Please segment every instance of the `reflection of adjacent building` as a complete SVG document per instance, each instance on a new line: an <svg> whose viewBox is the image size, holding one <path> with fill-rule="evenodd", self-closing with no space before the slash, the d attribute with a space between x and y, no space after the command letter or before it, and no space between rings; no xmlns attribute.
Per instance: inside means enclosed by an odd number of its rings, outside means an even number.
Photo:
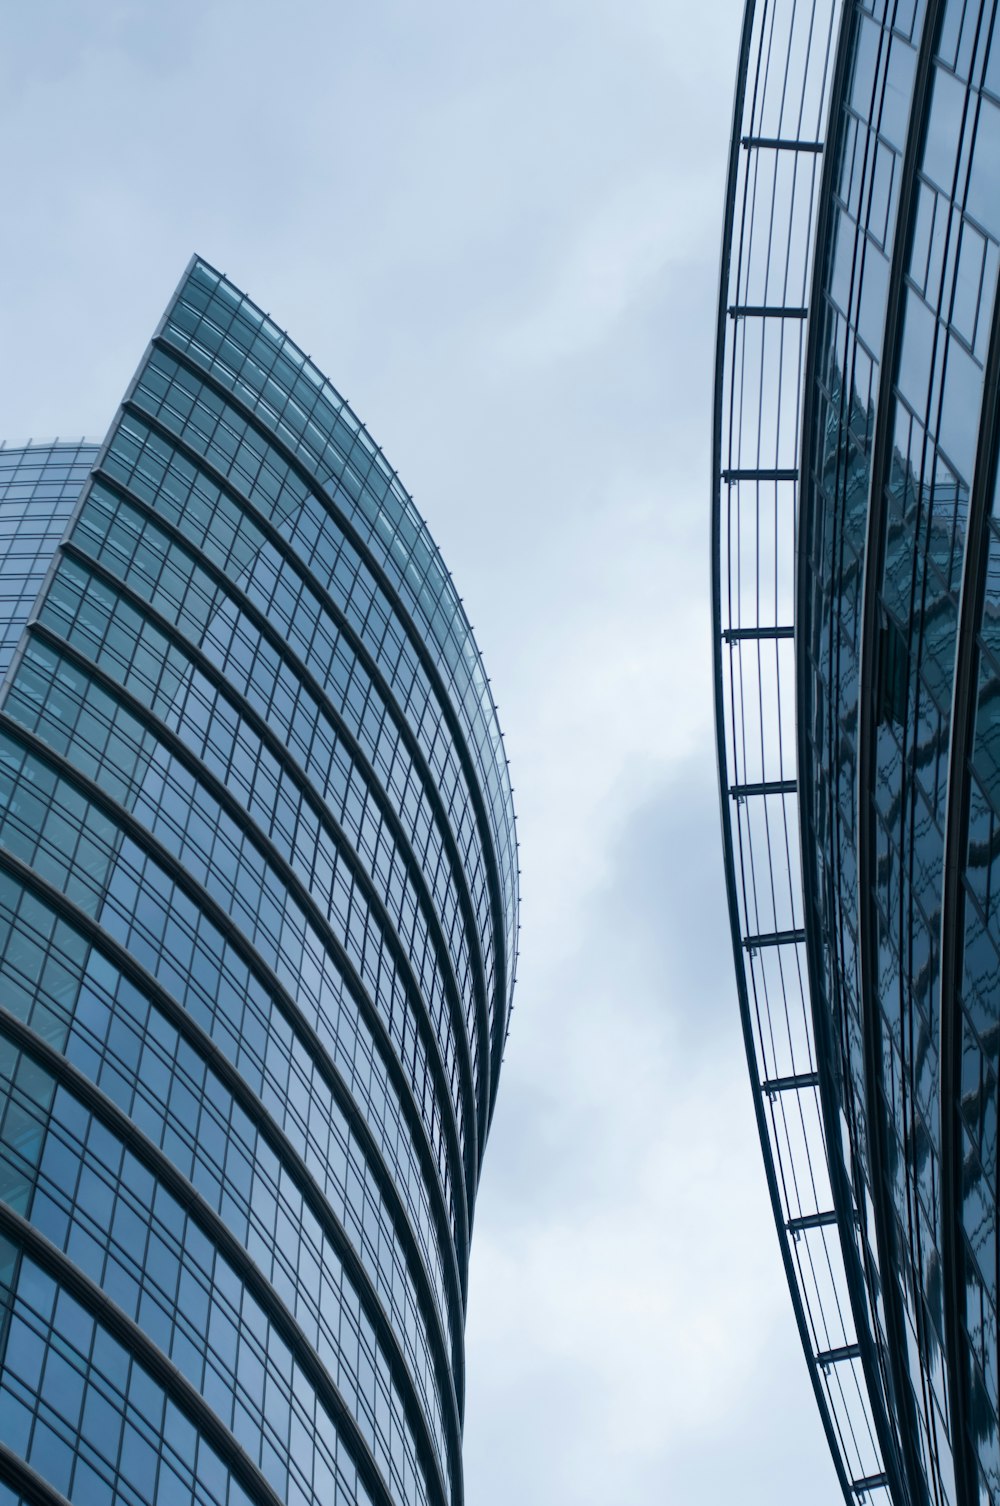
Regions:
<svg viewBox="0 0 1000 1506"><path fill-rule="evenodd" d="M18 1499L48 1502L456 1503L462 1501L463 1328L471 1216L510 1004L517 897L513 817L495 710L465 615L427 530L375 444L321 374L241 293L196 259L169 307L103 447L0 451L0 523L12 515L20 545L0 571L17 642L0 703L0 1258L5 1314L0 1332L0 1478Z"/></svg>
<svg viewBox="0 0 1000 1506"><path fill-rule="evenodd" d="M816 1386L847 1499L880 1493L901 1504L1000 1501L997 1311L998 1225L997 1107L1000 1004L1000 931L994 871L1000 851L997 708L1000 691L1000 541L995 520L1000 332L996 295L1000 250L1000 24L995 5L940 0L926 7L828 7L836 43L812 228L812 275L805 316L799 442L795 666L803 925L826 1158L856 1340L848 1346L865 1384L863 1421L876 1459L867 1478L852 1468L830 1386ZM774 130L755 136L744 125L734 140L735 160L758 142L805 157L817 145ZM814 1345L809 1358L826 1373L848 1355ZM773 24L793 26L779 5Z"/></svg>

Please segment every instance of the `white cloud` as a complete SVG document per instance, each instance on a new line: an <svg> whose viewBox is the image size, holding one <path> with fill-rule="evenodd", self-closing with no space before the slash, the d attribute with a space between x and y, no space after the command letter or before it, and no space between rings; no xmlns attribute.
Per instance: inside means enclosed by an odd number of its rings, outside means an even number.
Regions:
<svg viewBox="0 0 1000 1506"><path fill-rule="evenodd" d="M584 223L562 262L550 270L548 282L532 305L499 330L496 341L501 358L512 365L539 364L567 359L604 340L615 324L655 278L667 279L674 264L687 262L714 232L718 217L718 185L706 181L705 175L674 167L670 171L660 170L615 188L610 198Z"/></svg>

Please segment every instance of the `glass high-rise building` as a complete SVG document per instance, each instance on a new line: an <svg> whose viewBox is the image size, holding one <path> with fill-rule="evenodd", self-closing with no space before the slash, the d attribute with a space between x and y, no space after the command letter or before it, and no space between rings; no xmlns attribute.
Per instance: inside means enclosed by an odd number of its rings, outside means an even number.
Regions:
<svg viewBox="0 0 1000 1506"><path fill-rule="evenodd" d="M998 1370L998 1078L1000 1074L1000 616L1000 17L996 0L749 0L743 29L726 206L715 411L715 626L718 738L729 899L743 1019L767 1174L799 1328L845 1499L948 1506L1000 1502L1000 1374Z"/></svg>
<svg viewBox="0 0 1000 1506"><path fill-rule="evenodd" d="M126 1506L450 1506L462 1502L463 1326L472 1211L510 1011L517 932L517 859L510 786L492 695L460 599L424 524L377 444L311 361L227 280L196 258L168 307L104 443L0 448L0 1303L0 1502Z"/></svg>

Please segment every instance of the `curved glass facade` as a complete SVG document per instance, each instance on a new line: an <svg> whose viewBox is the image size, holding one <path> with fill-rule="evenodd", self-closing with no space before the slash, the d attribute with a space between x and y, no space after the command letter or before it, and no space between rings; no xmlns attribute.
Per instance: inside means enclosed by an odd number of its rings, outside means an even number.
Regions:
<svg viewBox="0 0 1000 1506"><path fill-rule="evenodd" d="M790 436L784 479L796 497L782 536L798 565L785 573L797 743L785 774L794 793L802 869L794 874L795 935L809 992L809 1058L824 1130L809 1143L829 1180L828 1224L838 1230L844 1284L823 1306L825 1314L849 1302L854 1335L834 1361L855 1366L878 1463L868 1484L847 1461L842 1437L831 1437L847 1498L876 1489L902 1504L1000 1501L997 1311L997 1118L1000 999L1000 932L992 886L1000 796L992 726L998 692L995 621L1000 615L997 524L1000 367L1000 23L994 0L883 0L812 7L810 38L784 75L792 94L818 48L833 70L829 102L811 147L797 125L784 147L800 164L815 153L809 226L798 238L807 258L794 395L778 398ZM756 879L774 865L774 847L751 837L749 847L728 846L732 879L757 857ZM749 214L787 218L787 188L772 187ZM722 727L741 737L747 716L721 697ZM732 341L720 344L720 385L733 364ZM744 254L730 228L729 265ZM818 1374L826 1356L807 1342ZM720 527L716 546L724 562L728 540ZM766 391L770 371L759 365L758 389ZM787 1013L788 977L777 988ZM820 1395L828 1421L837 1407ZM781 32L781 5L769 22Z"/></svg>
<svg viewBox="0 0 1000 1506"><path fill-rule="evenodd" d="M17 1499L124 1502L460 1503L464 1309L471 1214L509 1014L517 927L517 857L508 773L488 682L451 580L408 496L351 410L288 338L225 279L196 258L163 318L104 445L0 450L0 520L16 541L1 571L10 650L0 706L0 1275L0 1473Z"/></svg>
<svg viewBox="0 0 1000 1506"><path fill-rule="evenodd" d="M83 484L97 456L100 446L83 442L55 441L49 444L34 443L17 449L0 443L0 617L0 679L6 674L57 545L64 533Z"/></svg>

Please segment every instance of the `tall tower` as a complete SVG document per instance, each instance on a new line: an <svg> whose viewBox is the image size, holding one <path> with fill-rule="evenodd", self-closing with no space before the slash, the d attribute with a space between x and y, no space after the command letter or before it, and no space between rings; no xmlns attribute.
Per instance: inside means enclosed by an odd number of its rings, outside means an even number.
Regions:
<svg viewBox="0 0 1000 1506"><path fill-rule="evenodd" d="M1000 484L997 462L1000 397L1000 25L996 0L781 0L764 6L749 0L743 29L728 185L718 337L714 535L718 739L729 900L744 1026L765 1160L796 1316L845 1499L953 1506L1000 1501L997 1110L1000 1039L1000 756L995 725L1000 697Z"/></svg>
<svg viewBox="0 0 1000 1506"><path fill-rule="evenodd" d="M229 1506L444 1506L462 1501L463 1329L471 1217L510 1010L517 929L517 857L509 780L492 696L462 605L426 527L378 446L322 374L256 306L198 258L168 307L103 445L0 450L0 527L12 542L3 563L0 714L0 1483L0 1501Z"/></svg>

